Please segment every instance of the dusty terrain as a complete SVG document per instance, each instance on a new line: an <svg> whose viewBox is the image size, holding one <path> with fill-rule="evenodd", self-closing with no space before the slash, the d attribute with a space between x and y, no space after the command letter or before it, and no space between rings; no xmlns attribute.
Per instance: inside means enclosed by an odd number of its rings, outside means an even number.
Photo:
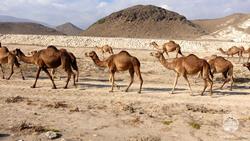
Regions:
<svg viewBox="0 0 250 141"><path fill-rule="evenodd" d="M195 96L190 96L187 84L182 77L179 80L175 94L169 95L175 76L173 72L165 69L158 61L149 55L152 49L126 49L133 55L137 56L141 63L141 69L144 82L142 94L137 93L139 86L137 76L128 94L122 91L129 82L129 76L128 72L120 73L116 74L116 80L121 86L120 90L116 89L112 94L108 92L110 87L107 70L97 68L90 59L84 56L85 52L92 50L92 48L70 48L66 48L73 52L77 57L80 68L80 78L76 88L73 87L71 82L69 89L62 89L65 83L65 73L59 69L57 75L64 77L60 80L56 78L57 90L51 89L52 84L43 71L37 84L37 88L33 89L30 88L34 81L36 70L35 66L22 63L22 67L27 80L22 81L20 75L17 71L9 81L0 79L0 140L11 141L21 139L28 141L49 140L45 137L44 132L49 130L58 131L61 136L58 140L75 141L137 141L194 140L250 140L250 107L249 103L250 97L250 72L239 63L237 63L237 58L230 59L234 62L235 68L235 75L236 81L232 91L229 91L227 84L225 89L221 90L217 89L222 83L220 74L215 75L213 88L214 92L214 96L208 96L206 91L205 96L199 96L203 86L203 82L200 78L195 82L196 76L189 77ZM239 121L239 128L234 132L226 132L223 127L223 122L229 114ZM16 45L6 45L11 49L20 48L26 52L44 48L40 46ZM215 53L196 53L199 57L208 56ZM172 58L176 54L170 53ZM113 50L117 53L120 49ZM184 52L185 56L190 52ZM27 124L31 124L28 126L23 126Z"/></svg>

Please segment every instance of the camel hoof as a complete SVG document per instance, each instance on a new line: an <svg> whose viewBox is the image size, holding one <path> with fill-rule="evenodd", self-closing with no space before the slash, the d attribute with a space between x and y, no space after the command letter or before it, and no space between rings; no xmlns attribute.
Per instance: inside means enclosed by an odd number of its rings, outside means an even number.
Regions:
<svg viewBox="0 0 250 141"><path fill-rule="evenodd" d="M53 86L52 89L57 89L56 86ZM65 87L64 86L64 88L65 88ZM67 87L66 86L66 88L67 88Z"/></svg>
<svg viewBox="0 0 250 141"><path fill-rule="evenodd" d="M31 88L35 88L34 84L32 87L31 85Z"/></svg>
<svg viewBox="0 0 250 141"><path fill-rule="evenodd" d="M26 80L24 79L26 78L22 77L23 80Z"/></svg>
<svg viewBox="0 0 250 141"><path fill-rule="evenodd" d="M108 91L111 92L113 92L113 90Z"/></svg>
<svg viewBox="0 0 250 141"><path fill-rule="evenodd" d="M141 91L136 92L139 94L141 94Z"/></svg>
<svg viewBox="0 0 250 141"><path fill-rule="evenodd" d="M6 78L6 80L10 80L10 78Z"/></svg>
<svg viewBox="0 0 250 141"><path fill-rule="evenodd" d="M64 87L64 89L67 89L67 87Z"/></svg>

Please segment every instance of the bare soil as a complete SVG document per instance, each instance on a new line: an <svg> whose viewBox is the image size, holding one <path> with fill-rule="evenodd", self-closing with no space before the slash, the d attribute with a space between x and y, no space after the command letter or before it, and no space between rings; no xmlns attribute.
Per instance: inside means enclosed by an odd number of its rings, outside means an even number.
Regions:
<svg viewBox="0 0 250 141"><path fill-rule="evenodd" d="M222 83L221 74L216 74L214 79L213 96L209 96L207 91L204 96L199 96L203 86L203 82L200 78L195 82L196 76L190 76L189 79L195 95L191 97L187 84L183 78L180 78L176 90L174 94L169 94L174 80L175 72L166 69L154 58L149 55L152 49L138 50L126 49L133 55L138 57L141 62L141 69L144 82L142 94L137 93L139 86L137 76L129 92L123 92L130 80L128 72L116 73L116 79L121 88L112 93L109 92L110 86L108 79L109 75L107 69L100 69L94 65L91 59L84 56L85 52L92 50L91 48L68 48L68 50L73 52L77 57L80 68L80 78L76 89L72 84L72 80L69 85L69 89L63 89L67 75L59 68L57 72L58 77L55 82L59 89L51 89L52 85L46 74L43 71L35 89L30 88L34 81L36 70L35 66L22 63L21 67L27 80L22 80L18 70L9 81L0 79L0 140L11 141L21 139L28 141L48 140L45 136L43 132L50 130L58 132L62 135L59 139L54 139L59 141L63 138L67 141L142 141L189 140L193 141L210 140L250 140L250 107L249 103L250 99L250 72L245 68L243 68L241 63L237 63L238 58L229 58L234 62L235 68L234 72L236 80L232 91L229 91L229 84L222 90L218 89ZM223 129L223 122L228 115L232 116L239 121L239 128L234 132L228 132ZM26 52L43 48L38 46L9 45L9 48L20 48ZM199 57L212 55L208 53L202 54L196 53ZM170 53L171 58L175 56L175 53ZM116 48L113 52L120 52ZM6 72L9 72L7 67L5 64ZM190 53L184 52L185 56ZM58 76L62 76L61 81Z"/></svg>

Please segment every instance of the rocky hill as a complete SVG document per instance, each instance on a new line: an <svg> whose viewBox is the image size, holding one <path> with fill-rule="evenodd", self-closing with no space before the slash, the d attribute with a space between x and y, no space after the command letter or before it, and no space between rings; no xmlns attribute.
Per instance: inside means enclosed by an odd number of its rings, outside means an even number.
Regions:
<svg viewBox="0 0 250 141"><path fill-rule="evenodd" d="M43 35L64 35L64 34L52 28L47 27L43 25L35 23L21 22L0 22L0 34L26 34Z"/></svg>
<svg viewBox="0 0 250 141"><path fill-rule="evenodd" d="M151 5L138 5L110 14L110 15L99 20L83 32L82 31L81 35L90 36L116 37L126 37L149 38L194 38L206 34L206 33L200 26L195 24L188 20L183 16L175 12L169 11L165 9Z"/></svg>
<svg viewBox="0 0 250 141"><path fill-rule="evenodd" d="M68 23L63 24L56 27L55 28L56 30L63 33L67 35L79 35L83 30L76 26L71 23L68 22Z"/></svg>
<svg viewBox="0 0 250 141"><path fill-rule="evenodd" d="M208 32L210 37L208 38L213 38L217 39L237 41L249 41L250 35L250 14L246 14L238 13L236 14L230 15L222 18L205 20L194 20L193 22L197 24L201 27L207 32Z"/></svg>

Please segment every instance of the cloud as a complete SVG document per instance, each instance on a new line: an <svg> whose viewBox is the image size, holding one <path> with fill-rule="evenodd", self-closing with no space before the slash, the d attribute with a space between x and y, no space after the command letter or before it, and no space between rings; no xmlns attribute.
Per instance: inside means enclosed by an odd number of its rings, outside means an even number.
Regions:
<svg viewBox="0 0 250 141"><path fill-rule="evenodd" d="M61 24L65 22L71 22L77 25L82 27L86 27L93 23L97 20L114 12L134 5L141 4L147 5L150 4L162 7L166 9L174 11L179 13L185 16L189 19L212 18L221 17L232 13L239 12L250 12L250 0L177 0L113 0L50 0L1 0L0 11L1 15L8 15L22 18L26 18L39 21L42 21L52 25L57 25Z"/></svg>

